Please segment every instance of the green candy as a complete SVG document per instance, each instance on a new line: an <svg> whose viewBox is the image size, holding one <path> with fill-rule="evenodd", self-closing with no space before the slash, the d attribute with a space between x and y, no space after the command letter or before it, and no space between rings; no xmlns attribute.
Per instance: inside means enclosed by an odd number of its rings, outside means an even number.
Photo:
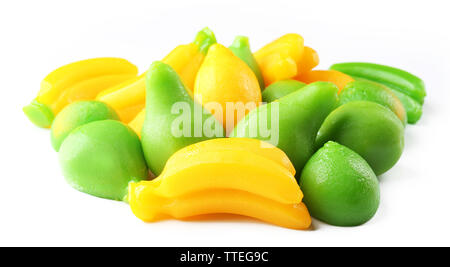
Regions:
<svg viewBox="0 0 450 267"><path fill-rule="evenodd" d="M424 82L416 76L410 73L400 69L388 66L378 64L361 62L349 62L347 63L340 63L332 65L330 69L339 71L351 76L362 78L380 83L392 89L404 93L423 105L426 94Z"/></svg>
<svg viewBox="0 0 450 267"><path fill-rule="evenodd" d="M318 133L315 147L317 149L321 147L328 141L335 141L351 149L359 154L367 161L374 171L377 176L385 172L395 165L402 153L404 145L404 128L402 123L396 115L389 109L377 103L366 101L354 101L345 104L339 107L329 114L323 123Z"/></svg>
<svg viewBox="0 0 450 267"><path fill-rule="evenodd" d="M33 100L30 104L24 107L23 106L23 111L32 123L39 127L46 128L50 127L54 118L54 115L51 109L46 105L41 103L36 100Z"/></svg>
<svg viewBox="0 0 450 267"><path fill-rule="evenodd" d="M402 104L406 112L407 118L407 123L412 124L414 124L421 118L422 114L422 105L411 97L401 92L388 87L382 84L362 78L353 76L352 79L353 77L356 81L371 82L385 87L393 92L400 101Z"/></svg>
<svg viewBox="0 0 450 267"><path fill-rule="evenodd" d="M206 55L209 48L212 44L216 43L216 39L213 31L207 27L204 28L198 32L193 43L197 45L198 45L200 52Z"/></svg>
<svg viewBox="0 0 450 267"><path fill-rule="evenodd" d="M404 125L406 125L407 118L405 109L400 101L392 91L386 87L380 84L368 81L354 81L347 84L339 94L339 106L349 102L354 101L371 101L382 105L388 108L397 115Z"/></svg>
<svg viewBox="0 0 450 267"><path fill-rule="evenodd" d="M379 205L380 196L379 183L374 173L368 164L360 155L348 148L335 142L328 142L309 159L302 172L300 180L300 187L304 195L303 200L312 216L326 223L338 226L355 226L360 225L370 220L375 214Z"/></svg>
<svg viewBox="0 0 450 267"><path fill-rule="evenodd" d="M131 128L119 121L113 120L104 120L100 121L95 121L81 126L72 131L65 139L60 148L59 155L59 159L65 178L70 185L79 191L99 197L116 200L126 200L129 182L147 179L148 173L140 142L138 137Z"/></svg>
<svg viewBox="0 0 450 267"><path fill-rule="evenodd" d="M262 98L263 102L269 103L287 95L298 90L298 89L302 88L307 85L305 83L294 80L283 80L270 84L262 93Z"/></svg>
<svg viewBox="0 0 450 267"><path fill-rule="evenodd" d="M58 151L65 138L68 136L71 131L80 126L94 121L110 119L115 120L119 120L117 113L105 103L98 101L77 101L67 106L58 114L53 122L51 129L51 142L54 149Z"/></svg>
<svg viewBox="0 0 450 267"><path fill-rule="evenodd" d="M171 155L183 147L202 141L218 137L225 136L223 128L214 117L211 113L206 110L193 99L189 89L186 89L177 73L168 65L157 61L156 61L150 67L146 75L146 116L141 133L141 137L144 154L148 165L153 174L158 175L161 173L167 161ZM212 133L205 134L204 127L211 125ZM203 114L200 119L199 113Z"/></svg>
<svg viewBox="0 0 450 267"><path fill-rule="evenodd" d="M248 113L247 116L239 122L230 135L230 137L244 137L253 138L269 142L283 150L289 157L298 173L301 171L306 162L314 152L314 141L318 130L329 113L336 107L338 98L337 94L338 89L334 84L327 82L316 82L308 85L303 88L281 98L277 101L262 105ZM270 134L264 133L266 126L270 127ZM258 132L253 132L255 128Z"/></svg>
<svg viewBox="0 0 450 267"><path fill-rule="evenodd" d="M238 57L248 65L255 75L257 77L261 90L264 90L265 86L263 77L258 64L251 51L249 43L248 37L242 36L237 36L234 40L232 44L229 48L233 53L234 55Z"/></svg>

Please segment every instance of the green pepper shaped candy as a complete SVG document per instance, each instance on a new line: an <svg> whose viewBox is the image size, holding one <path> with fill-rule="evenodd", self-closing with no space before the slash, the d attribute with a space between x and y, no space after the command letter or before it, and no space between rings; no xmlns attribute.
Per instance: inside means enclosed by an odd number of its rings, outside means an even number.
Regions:
<svg viewBox="0 0 450 267"><path fill-rule="evenodd" d="M117 113L105 103L98 101L77 101L66 106L55 118L51 127L51 142L54 149L58 151L65 138L69 135L71 131L80 126L94 121L110 119L115 120L119 120Z"/></svg>
<svg viewBox="0 0 450 267"><path fill-rule="evenodd" d="M395 165L402 153L404 145L404 128L398 117L389 109L377 103L366 101L354 101L345 104L339 107L329 114L323 123L318 133L316 141L316 149L320 148L328 141L334 141L351 149L359 154L369 163L376 175L379 175L385 172Z"/></svg>
<svg viewBox="0 0 450 267"><path fill-rule="evenodd" d="M168 65L162 62L156 61L150 67L146 74L146 116L141 133L141 137L145 158L149 168L155 175L159 175L162 171L169 157L178 150L186 146L209 139L225 136L223 128L210 112L205 109L193 99L191 91L184 86L177 73ZM209 128L211 132L204 131L204 127Z"/></svg>
<svg viewBox="0 0 450 267"><path fill-rule="evenodd" d="M358 154L345 146L329 141L321 148L309 159L302 172L300 180L300 186L304 195L304 201L313 217L330 224L340 226L355 226L363 224L372 218L378 209L380 198L380 192L378 180L367 162Z"/></svg>
<svg viewBox="0 0 450 267"><path fill-rule="evenodd" d="M426 94L424 83L421 79L414 75L403 70L388 66L371 63L363 63L355 62L353 63L340 63L332 65L329 69L337 70L353 77L357 77L362 78L380 83L392 89L403 93L411 97L422 105Z"/></svg>
<svg viewBox="0 0 450 267"><path fill-rule="evenodd" d="M81 126L72 131L65 139L60 148L59 155L59 159L63 173L68 183L77 190L102 198L127 201L128 184L132 181L139 181L148 178L148 173L139 138L132 129L119 121L113 120L102 120L92 122Z"/></svg>
<svg viewBox="0 0 450 267"><path fill-rule="evenodd" d="M269 103L287 95L297 90L306 86L306 84L302 82L295 80L282 80L271 84L262 92L262 98L263 102Z"/></svg>
<svg viewBox="0 0 450 267"><path fill-rule="evenodd" d="M259 85L261 90L264 90L265 86L263 77L258 64L255 59L252 52L251 53L248 37L242 36L237 36L234 40L232 44L229 48L233 53L234 55L238 57L248 65L255 75L257 77Z"/></svg>
<svg viewBox="0 0 450 267"><path fill-rule="evenodd" d="M243 137L254 138L269 142L283 150L288 155L299 175L304 165L314 152L314 141L318 130L329 113L336 107L338 99L337 93L338 89L334 84L327 82L314 82L294 92L266 105L262 105L252 111L243 119L239 122L230 135L230 137ZM265 127L270 127L270 134L265 133Z"/></svg>
<svg viewBox="0 0 450 267"><path fill-rule="evenodd" d="M354 101L371 101L382 105L388 108L397 115L404 125L406 125L407 115L405 110L402 104L395 94L391 90L384 86L380 84L374 82L366 81L354 81L347 84L339 94L339 106L349 102Z"/></svg>

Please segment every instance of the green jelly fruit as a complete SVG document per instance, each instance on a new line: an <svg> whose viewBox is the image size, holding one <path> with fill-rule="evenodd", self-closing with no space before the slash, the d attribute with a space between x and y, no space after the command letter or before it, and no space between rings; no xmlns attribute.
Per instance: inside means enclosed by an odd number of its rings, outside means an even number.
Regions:
<svg viewBox="0 0 450 267"><path fill-rule="evenodd" d="M260 106L247 114L238 124L231 133L230 137L241 137L254 138L268 142L282 149L288 155L299 175L305 163L315 151L314 148L314 142L318 130L329 113L336 107L338 98L337 95L338 89L334 84L327 82L316 82L308 85L297 91L268 104Z"/></svg>
<svg viewBox="0 0 450 267"><path fill-rule="evenodd" d="M349 102L354 101L371 101L382 105L388 108L397 115L404 125L406 125L407 118L405 109L400 101L394 93L388 88L380 84L374 82L366 81L354 81L347 84L339 94L339 106Z"/></svg>
<svg viewBox="0 0 450 267"><path fill-rule="evenodd" d="M302 82L300 82L296 80L283 80L270 84L262 93L262 98L263 102L269 103L287 95L298 90L298 89L302 88L307 85L306 84Z"/></svg>
<svg viewBox="0 0 450 267"><path fill-rule="evenodd" d="M329 141L311 157L303 169L300 180L300 187L304 195L303 200L312 216L329 224L340 226L355 226L363 224L372 218L378 209L380 197L380 193L378 181L374 173L367 162L358 154L345 146Z"/></svg>
<svg viewBox="0 0 450 267"><path fill-rule="evenodd" d="M167 161L171 155L180 149L191 144L210 139L225 136L223 128L213 115L203 108L199 103L195 102L189 89L186 89L177 73L168 65L162 62L156 61L150 67L146 74L146 116L141 133L141 139L146 161L153 174L158 175L161 173ZM212 132L204 132L205 127L210 128Z"/></svg>
<svg viewBox="0 0 450 267"><path fill-rule="evenodd" d="M264 90L265 86L263 77L258 64L251 51L249 43L248 37L242 36L237 36L234 40L232 44L229 48L233 53L236 56L246 63L254 73L258 80L261 90Z"/></svg>
<svg viewBox="0 0 450 267"><path fill-rule="evenodd" d="M99 197L116 200L126 200L128 186L129 182L147 179L148 173L140 142L138 137L131 128L119 121L113 120L103 120L101 121L95 121L81 126L72 131L67 137L62 144L59 153L59 159L63 173L68 183L77 190Z"/></svg>
<svg viewBox="0 0 450 267"><path fill-rule="evenodd" d="M404 127L396 115L389 109L377 103L366 101L354 101L344 104L336 109L325 119L318 133L316 141L316 149L320 148L328 141L335 141L351 149L359 154L367 161L374 171L377 176L385 172L395 165L402 153L404 145Z"/></svg>
<svg viewBox="0 0 450 267"><path fill-rule="evenodd" d="M67 106L58 114L53 122L51 129L51 142L54 149L58 151L65 138L68 136L71 131L80 126L94 121L111 119L114 120L119 120L117 113L105 103L98 101L77 101Z"/></svg>

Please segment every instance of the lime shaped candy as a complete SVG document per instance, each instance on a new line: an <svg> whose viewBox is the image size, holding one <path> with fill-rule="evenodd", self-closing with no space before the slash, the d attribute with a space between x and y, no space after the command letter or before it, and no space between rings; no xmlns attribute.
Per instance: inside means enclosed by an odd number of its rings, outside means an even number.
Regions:
<svg viewBox="0 0 450 267"><path fill-rule="evenodd" d="M71 132L64 141L59 152L59 158L63 173L68 183L77 190L99 197L117 200L126 200L129 182L142 180L147 178L148 173L140 141L138 137L133 130L119 121L113 120L103 120L89 123L79 127Z"/></svg>
<svg viewBox="0 0 450 267"><path fill-rule="evenodd" d="M118 120L119 118L115 111L105 103L98 101L77 101L67 106L58 114L53 122L51 129L51 142L54 149L58 151L65 138L68 136L71 131L80 126L94 121L111 119Z"/></svg>
<svg viewBox="0 0 450 267"><path fill-rule="evenodd" d="M378 180L374 173L366 161L354 151L340 144L329 141L311 157L303 169L300 180L300 187L304 195L304 201L313 217L330 224L340 226L354 226L363 224L372 218L378 209L380 194Z"/></svg>

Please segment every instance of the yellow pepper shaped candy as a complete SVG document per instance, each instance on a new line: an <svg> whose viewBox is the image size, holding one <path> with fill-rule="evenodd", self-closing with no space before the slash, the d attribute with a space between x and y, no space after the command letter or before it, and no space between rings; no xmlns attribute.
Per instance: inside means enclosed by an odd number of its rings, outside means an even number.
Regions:
<svg viewBox="0 0 450 267"><path fill-rule="evenodd" d="M255 58L259 65L266 85L267 86L274 82L287 79L291 79L297 76L300 68L299 65L302 59L304 51L304 38L297 34L287 34L268 44L256 52L254 54Z"/></svg>
<svg viewBox="0 0 450 267"><path fill-rule="evenodd" d="M299 63L298 64L298 72L297 76L299 76L305 73L310 71L314 68L319 64L319 57L317 52L313 49L305 45L304 50L304 51Z"/></svg>
<svg viewBox="0 0 450 267"><path fill-rule="evenodd" d="M259 83L254 73L246 63L232 53L233 52L221 44L213 44L210 48L202 65L197 74L194 89L194 96L198 102L202 103L203 106L210 111L229 133L238 122L251 110L257 107L262 100Z"/></svg>
<svg viewBox="0 0 450 267"><path fill-rule="evenodd" d="M40 127L49 128L54 118L62 108L75 101L80 100L92 100L96 97L98 93L110 87L136 76L137 72L137 67L123 58L96 58L79 61L65 65L55 70L46 76L41 83L41 88L38 95L32 103L23 109L25 113L32 122Z"/></svg>
<svg viewBox="0 0 450 267"><path fill-rule="evenodd" d="M283 227L295 229L308 229L311 224L311 217L306 207L303 203L293 204L284 204L253 194L237 190L223 189L215 189L175 198L166 198L155 194L153 186L145 184L133 182L129 184L129 203L133 213L139 218L146 222L152 222L171 217L178 219L187 218L200 215L217 214L233 214L247 216Z"/></svg>
<svg viewBox="0 0 450 267"><path fill-rule="evenodd" d="M193 43L178 46L169 53L162 61L172 67L177 73L188 88L192 90L197 72L209 48L216 40L213 32L209 28L205 28L198 32ZM145 73L134 79L123 83L103 92L97 96L97 100L105 102L116 110L122 122L128 123L134 119L142 110L145 106ZM137 128L142 128L142 124L140 125L135 124ZM143 120L138 122L143 123Z"/></svg>

